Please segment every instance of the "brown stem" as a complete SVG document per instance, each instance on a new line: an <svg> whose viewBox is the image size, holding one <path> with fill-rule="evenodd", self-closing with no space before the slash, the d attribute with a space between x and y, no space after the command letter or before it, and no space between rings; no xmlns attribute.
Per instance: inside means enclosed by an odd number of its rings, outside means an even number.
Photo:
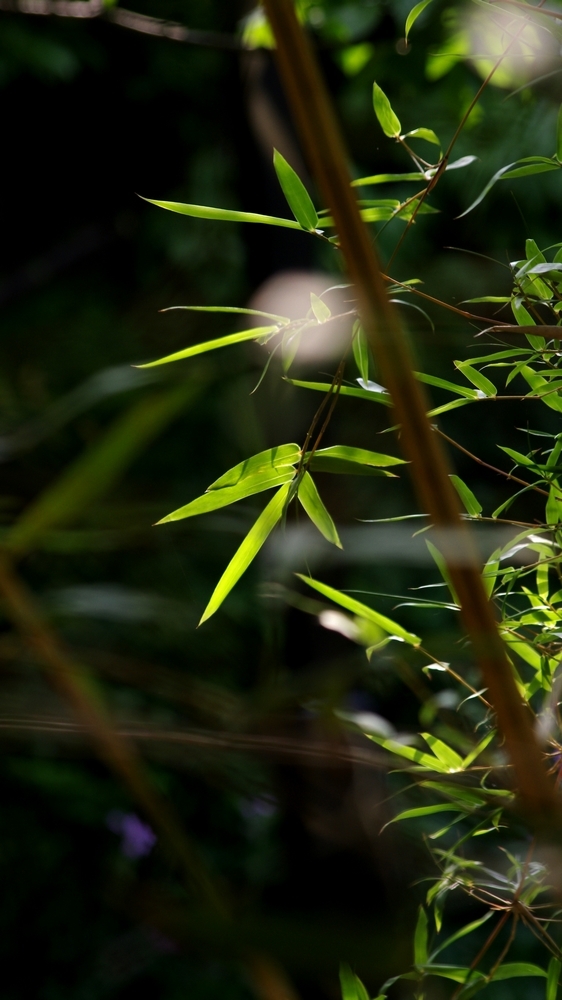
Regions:
<svg viewBox="0 0 562 1000"><path fill-rule="evenodd" d="M506 478L545 496L548 497L549 493L537 486L534 486L516 476L490 464L481 459L442 431L438 427L434 427L434 431L441 437L460 451L482 466Z"/></svg>

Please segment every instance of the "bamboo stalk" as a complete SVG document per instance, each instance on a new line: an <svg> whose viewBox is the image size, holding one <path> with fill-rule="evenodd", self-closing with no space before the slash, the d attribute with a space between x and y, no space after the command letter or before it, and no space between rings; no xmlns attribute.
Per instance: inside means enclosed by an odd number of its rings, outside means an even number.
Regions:
<svg viewBox="0 0 562 1000"><path fill-rule="evenodd" d="M425 414L429 407L423 390L413 375L409 350L397 311L387 297L377 257L367 229L360 216L347 165L346 152L337 121L309 41L296 17L292 0L262 0L276 39L276 56L281 78L312 172L334 220L345 262L358 296L364 328L380 367L401 427L400 441L411 465L412 479L422 507L431 516L460 603L464 625L467 630L514 769L521 805L530 822L540 825L553 821L559 809L532 726L531 716L520 699L491 605L482 584L480 560L467 527L460 517L458 499L449 478L448 462Z"/></svg>

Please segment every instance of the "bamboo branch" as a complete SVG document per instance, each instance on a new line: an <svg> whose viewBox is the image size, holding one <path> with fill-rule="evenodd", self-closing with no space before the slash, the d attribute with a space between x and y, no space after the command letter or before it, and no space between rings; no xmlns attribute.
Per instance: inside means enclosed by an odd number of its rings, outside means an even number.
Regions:
<svg viewBox="0 0 562 1000"><path fill-rule="evenodd" d="M460 602L464 624L469 635L515 771L520 800L529 821L537 824L553 822L559 810L533 730L530 716L516 688L504 645L498 632L494 613L482 584L479 558L466 524L460 518L459 503L449 478L449 469L439 441L425 415L429 407L420 385L414 378L407 344L398 314L386 295L379 264L367 229L360 216L350 178L344 144L312 48L295 15L292 0L263 0L277 43L276 55L284 88L312 170L335 223L348 271L357 291L365 329L391 395L406 457L410 460L414 484L424 510L428 512L437 528L454 528L454 543L448 541L444 530L441 542L444 556Z"/></svg>

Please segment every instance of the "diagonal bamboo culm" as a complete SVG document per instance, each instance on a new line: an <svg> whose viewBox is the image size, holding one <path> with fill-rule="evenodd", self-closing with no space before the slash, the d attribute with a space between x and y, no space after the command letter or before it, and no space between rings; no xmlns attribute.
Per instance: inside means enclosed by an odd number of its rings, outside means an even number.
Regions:
<svg viewBox="0 0 562 1000"><path fill-rule="evenodd" d="M350 279L355 285L365 331L378 362L401 427L401 445L410 462L413 482L421 504L432 520L461 606L463 622L468 634L513 767L521 806L529 822L539 826L557 822L559 809L533 729L532 718L519 696L493 610L482 583L480 560L467 525L462 520L443 449L425 414L429 408L421 384L414 379L408 346L397 311L387 297L377 257L367 229L360 216L347 165L345 147L312 47L297 19L292 0L262 0L276 40L276 57L283 85L310 166L334 222Z"/></svg>

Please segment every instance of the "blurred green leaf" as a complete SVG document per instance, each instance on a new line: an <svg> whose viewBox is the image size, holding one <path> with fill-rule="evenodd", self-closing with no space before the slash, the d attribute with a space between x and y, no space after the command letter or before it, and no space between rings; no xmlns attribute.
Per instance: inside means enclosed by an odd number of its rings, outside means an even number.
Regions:
<svg viewBox="0 0 562 1000"><path fill-rule="evenodd" d="M277 177L289 206L301 228L308 231L315 231L318 225L318 215L307 190L295 171L278 151L274 150L273 162Z"/></svg>
<svg viewBox="0 0 562 1000"><path fill-rule="evenodd" d="M260 515L231 560L219 581L200 620L199 625L209 619L217 610L258 553L269 535L282 516L284 507L290 491L290 483L285 483L278 491Z"/></svg>
<svg viewBox="0 0 562 1000"><path fill-rule="evenodd" d="M291 320L287 317L281 316L246 307L216 306L206 306L189 305L185 306L172 306L159 310L163 313L177 310L184 311L235 314L258 316L274 320L279 323L288 324Z"/></svg>
<svg viewBox="0 0 562 1000"><path fill-rule="evenodd" d="M466 362L454 361L455 365L465 376L473 384L488 397L492 397L497 395L497 389L491 381L479 371L473 367L470 363Z"/></svg>
<svg viewBox="0 0 562 1000"><path fill-rule="evenodd" d="M366 335L360 323L358 321L354 326L354 331L352 341L352 346L354 358L361 377L366 384L369 380L369 348Z"/></svg>
<svg viewBox="0 0 562 1000"><path fill-rule="evenodd" d="M434 131L430 129L421 127L422 128L417 128L405 134L403 138L415 138L422 139L441 148L441 143L438 137ZM431 3L431 0L427 1Z"/></svg>
<svg viewBox="0 0 562 1000"><path fill-rule="evenodd" d="M325 323L331 316L331 310L321 298L312 292L310 298L312 311L318 323Z"/></svg>
<svg viewBox="0 0 562 1000"><path fill-rule="evenodd" d="M561 961L555 957L552 957L549 963L547 973L546 995L545 1000L557 1000L558 992L558 986L561 968Z"/></svg>
<svg viewBox="0 0 562 1000"><path fill-rule="evenodd" d="M20 554L33 548L48 530L63 525L69 525L81 516L85 508L106 493L134 460L148 445L182 410L196 399L205 386L205 380L199 372L198 377L172 390L152 395L133 406L117 419L104 435L61 474L24 512L4 538L4 546L11 551Z"/></svg>
<svg viewBox="0 0 562 1000"><path fill-rule="evenodd" d="M414 965L418 967L422 966L427 962L428 954L428 923L426 911L423 906L420 905L414 935Z"/></svg>

